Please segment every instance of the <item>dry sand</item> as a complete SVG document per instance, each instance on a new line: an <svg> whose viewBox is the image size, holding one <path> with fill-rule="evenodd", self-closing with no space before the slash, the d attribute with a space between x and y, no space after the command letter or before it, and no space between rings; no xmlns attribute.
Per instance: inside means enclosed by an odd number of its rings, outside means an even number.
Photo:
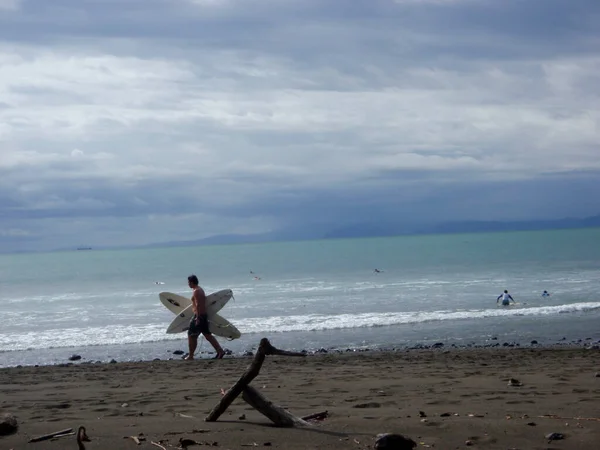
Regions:
<svg viewBox="0 0 600 450"><path fill-rule="evenodd" d="M217 422L205 423L203 418L221 398L221 388L228 390L252 361L250 357L219 360L174 361L14 368L0 370L0 412L14 413L20 422L17 434L0 438L0 449L77 449L73 436L51 441L28 443L30 437L85 425L90 439L86 449L159 449L150 442L161 442L166 449L176 448L181 437L229 449L258 448L293 449L372 449L376 434L385 432L402 433L414 439L420 448L450 449L467 448L466 440L476 449L600 449L600 421L591 419L600 416L600 351L580 349L513 349L371 352L344 354L324 354L301 358L268 356L259 375L251 384L272 401L299 416L327 410L330 417L309 428L285 429L272 427L267 419L238 398ZM552 432L564 433L565 440L548 442L544 436ZM139 446L124 437L141 433L147 438ZM508 386L509 378L517 378L523 386ZM557 415L563 418L542 418L541 415Z"/></svg>

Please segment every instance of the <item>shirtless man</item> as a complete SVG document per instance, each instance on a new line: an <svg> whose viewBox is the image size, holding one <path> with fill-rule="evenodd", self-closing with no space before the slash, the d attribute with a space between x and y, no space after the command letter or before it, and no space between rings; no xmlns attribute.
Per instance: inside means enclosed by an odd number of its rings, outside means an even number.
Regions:
<svg viewBox="0 0 600 450"><path fill-rule="evenodd" d="M188 330L188 335L189 353L185 360L193 360L198 341L198 337L201 333L206 339L213 346L217 353L214 359L222 359L225 353L216 339L209 330L209 324L206 309L206 296L204 291L198 284L198 278L194 275L188 276L188 286L193 290L192 303L194 314Z"/></svg>

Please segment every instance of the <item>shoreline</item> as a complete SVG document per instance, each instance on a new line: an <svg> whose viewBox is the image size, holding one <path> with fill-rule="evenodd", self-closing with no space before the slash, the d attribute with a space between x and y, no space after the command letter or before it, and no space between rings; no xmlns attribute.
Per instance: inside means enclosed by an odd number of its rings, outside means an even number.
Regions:
<svg viewBox="0 0 600 450"><path fill-rule="evenodd" d="M493 337L482 343L472 343L464 344L448 343L441 340L407 345L378 345L341 348L334 346L308 350L304 349L293 349L309 356L324 354L338 354L374 352L403 352L420 350L429 351L463 351L482 349L577 349L600 350L600 337L596 338L589 337L569 340L565 338L549 343L540 342L534 339L525 339L509 341ZM59 353L64 353L63 360L48 364L17 364L0 367L0 370L15 368L28 367L64 366L134 362L170 361L182 359L187 353L186 343L178 341L144 342L147 347L163 347L179 348L175 350L167 350L168 357L158 357L158 350L144 359L128 359L120 360L114 357L108 357L104 359L88 358L85 350L76 351L79 347L65 347L46 349L18 350L14 353L49 351ZM222 343L228 359L250 357L256 349L259 339L257 334L257 342L248 349L236 352L229 350L226 342ZM86 349L130 347L134 349L141 344L111 344L113 345L91 346ZM197 358L201 360L210 359L215 351L200 349L197 353ZM14 351L0 352L0 356L9 354Z"/></svg>
<svg viewBox="0 0 600 450"><path fill-rule="evenodd" d="M330 416L309 428L274 428L269 420L238 398L217 422L204 422L204 417L221 400L220 390L230 388L253 360L251 356L218 360L125 362L113 364L81 364L0 369L1 413L14 413L19 423L18 433L0 438L2 448L76 449L75 437L35 444L26 444L31 437L84 425L91 440L86 449L119 449L136 448L132 441L123 437L142 434L146 439L138 448L155 448L149 441L161 442L166 449L176 448L180 438L218 444L222 450L254 446L288 449L371 449L378 433L392 432L407 435L418 443L418 448L454 449L464 447L469 440L471 447L485 449L528 448L594 449L600 439L600 420L597 416L597 405L600 398L600 350L568 347L558 348L495 347L482 348L363 352L319 353L305 358L268 356L252 385L273 402L300 416L327 410ZM547 433L562 433L566 439L548 444ZM520 385L508 385L511 378L517 379Z"/></svg>

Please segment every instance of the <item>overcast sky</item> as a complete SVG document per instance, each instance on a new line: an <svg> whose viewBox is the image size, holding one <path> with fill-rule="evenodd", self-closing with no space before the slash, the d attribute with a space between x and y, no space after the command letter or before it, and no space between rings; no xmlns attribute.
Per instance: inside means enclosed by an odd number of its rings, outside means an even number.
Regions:
<svg viewBox="0 0 600 450"><path fill-rule="evenodd" d="M259 233L288 228L332 228L365 221L419 222L474 219L531 219L600 214L600 0L0 0L0 251L47 249L83 245L119 245L202 238L221 233Z"/></svg>

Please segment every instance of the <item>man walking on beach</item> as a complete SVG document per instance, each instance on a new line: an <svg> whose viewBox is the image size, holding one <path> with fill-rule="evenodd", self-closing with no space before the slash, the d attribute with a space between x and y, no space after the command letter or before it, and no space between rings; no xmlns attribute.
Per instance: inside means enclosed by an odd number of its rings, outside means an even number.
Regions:
<svg viewBox="0 0 600 450"><path fill-rule="evenodd" d="M515 303L514 299L512 297L508 292L507 290L504 290L503 294L500 294L497 299L497 303L502 297L502 306L509 306L511 300L514 304Z"/></svg>
<svg viewBox="0 0 600 450"><path fill-rule="evenodd" d="M193 291L193 295L191 300L194 313L188 332L189 353L185 360L193 360L195 351L197 347L198 338L201 333L206 339L213 346L217 353L214 359L222 359L225 353L216 339L209 330L209 326L208 317L206 311L206 296L204 291L199 285L198 279L195 274L188 277L188 285Z"/></svg>

